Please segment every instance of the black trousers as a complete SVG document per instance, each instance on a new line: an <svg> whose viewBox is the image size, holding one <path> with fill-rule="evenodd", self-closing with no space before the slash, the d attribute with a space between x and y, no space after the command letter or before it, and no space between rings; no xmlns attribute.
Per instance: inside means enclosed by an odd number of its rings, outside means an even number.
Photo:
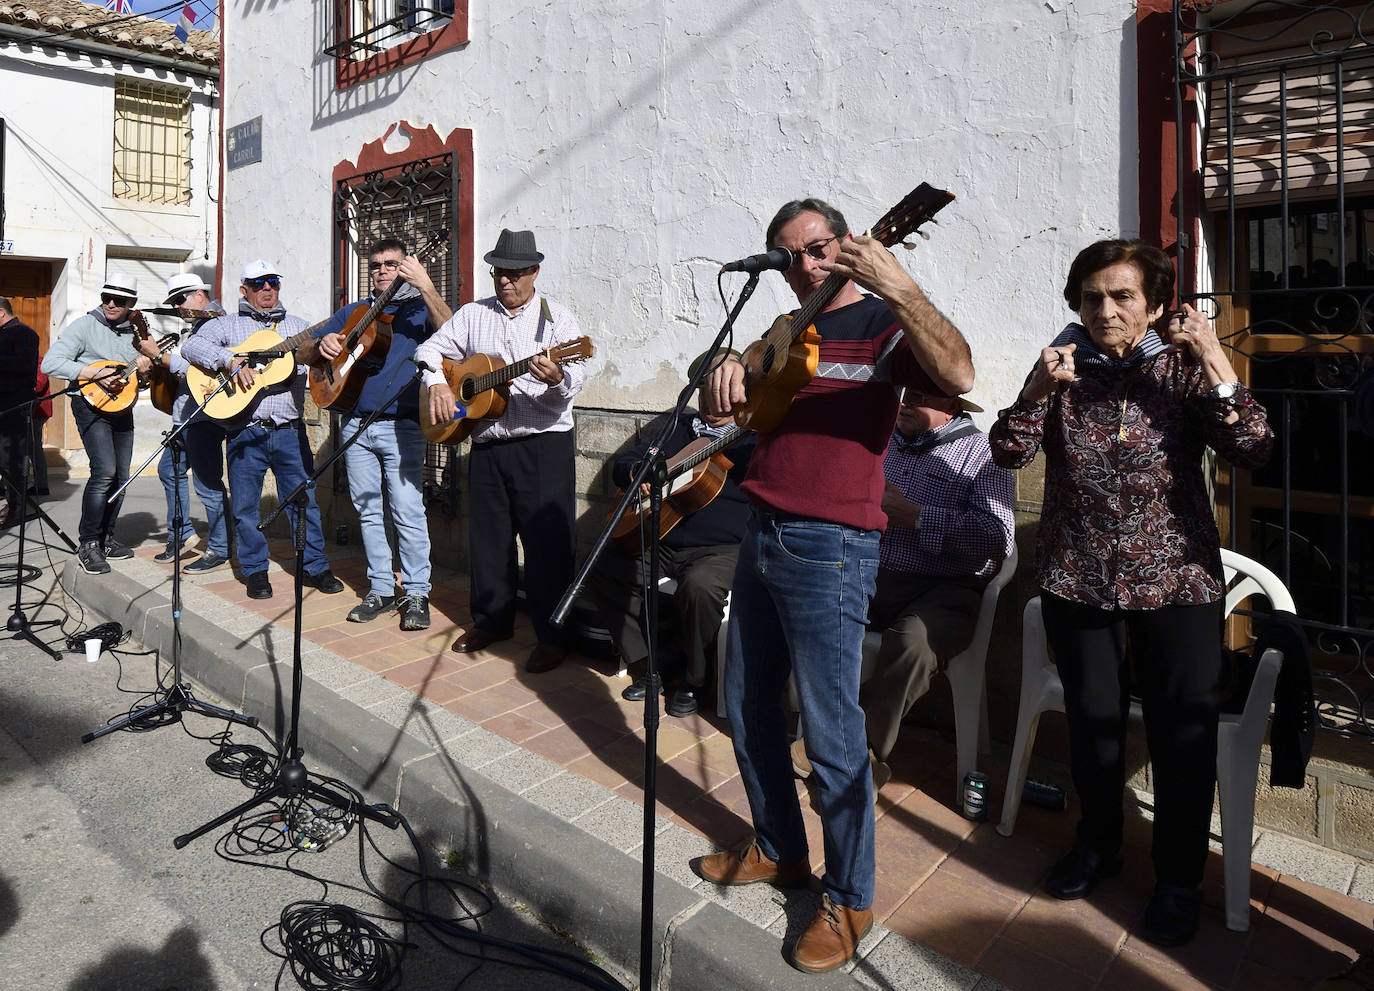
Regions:
<svg viewBox="0 0 1374 991"><path fill-rule="evenodd" d="M1221 646L1223 602L1140 611L1107 611L1067 601L1041 590L1046 634L1064 687L1074 784L1083 808L1077 839L1104 857L1114 857L1122 842L1125 739L1132 683L1142 702L1155 798L1155 814L1152 853L1157 883L1192 887L1202 882L1215 783L1217 725L1223 668Z"/></svg>
<svg viewBox="0 0 1374 991"><path fill-rule="evenodd" d="M660 573L678 582L673 602L685 646L686 667L682 675L687 683L701 689L711 685L710 674L717 656L717 642L725 601L732 583L739 550L739 544L685 548L661 547ZM608 629L627 665L646 659L648 652L642 618L644 602L643 587L649 568L648 554L632 557L612 542L598 561L590 586ZM668 653L660 640L659 663ZM677 674L660 666L661 675Z"/></svg>
<svg viewBox="0 0 1374 991"><path fill-rule="evenodd" d="M518 583L517 537L524 552L526 598L539 643L564 645L566 634L549 624L549 617L573 577L575 540L574 519L574 442L571 430L472 445L469 461L470 522L469 532L471 612L476 628L503 635L513 630Z"/></svg>
<svg viewBox="0 0 1374 991"><path fill-rule="evenodd" d="M16 518L22 509L28 486L26 463L31 434L30 423L21 409L0 416L0 469L8 483L4 497L10 513Z"/></svg>

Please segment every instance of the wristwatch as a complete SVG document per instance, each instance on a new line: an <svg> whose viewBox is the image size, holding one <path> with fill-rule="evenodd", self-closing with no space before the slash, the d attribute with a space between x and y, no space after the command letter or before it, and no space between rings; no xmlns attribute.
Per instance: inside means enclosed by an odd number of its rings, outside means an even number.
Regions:
<svg viewBox="0 0 1374 991"><path fill-rule="evenodd" d="M1210 390L1210 395L1214 398L1222 402L1230 403L1234 401L1237 391L1241 384L1238 380L1236 381L1219 383Z"/></svg>

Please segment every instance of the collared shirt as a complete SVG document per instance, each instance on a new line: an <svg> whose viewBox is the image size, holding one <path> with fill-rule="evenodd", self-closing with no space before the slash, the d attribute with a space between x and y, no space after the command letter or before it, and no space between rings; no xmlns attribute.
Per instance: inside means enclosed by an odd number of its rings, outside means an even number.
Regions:
<svg viewBox="0 0 1374 991"><path fill-rule="evenodd" d="M512 314L494 296L466 304L414 352L416 359L438 370L444 358L460 361L478 353L498 357L509 365L580 336L578 322L565 307L536 293L526 304ZM510 381L510 399L505 413L500 419L483 421L473 430L472 439L477 443L573 429L572 400L585 381L585 368L570 362L561 366L564 378L556 385L547 385L528 373ZM431 386L444 382L442 371L425 372L424 383ZM542 319L543 302L547 302L551 320Z"/></svg>
<svg viewBox="0 0 1374 991"><path fill-rule="evenodd" d="M921 509L917 527L889 525L880 542L880 565L887 570L932 577L992 577L1015 546L1012 473L992 462L987 436L980 431L942 441L942 435L954 432L962 425L958 417L943 426L908 439L895 429L883 462L885 478Z"/></svg>
<svg viewBox="0 0 1374 991"><path fill-rule="evenodd" d="M209 320L181 345L182 357L206 370L226 370L238 360L232 352L240 344L259 331L271 328L284 339L295 335L306 329L307 323L299 317L286 316L277 324L265 324L247 315L233 314ZM259 399L240 415L223 423L227 430L237 430L252 420L268 420L277 425L301 417L306 384L305 367L299 364L290 379L262 391Z"/></svg>

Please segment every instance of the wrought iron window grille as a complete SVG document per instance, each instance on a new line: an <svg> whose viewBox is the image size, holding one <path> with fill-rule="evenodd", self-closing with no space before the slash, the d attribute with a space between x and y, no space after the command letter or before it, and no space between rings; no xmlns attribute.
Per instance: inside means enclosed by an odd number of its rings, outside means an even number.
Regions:
<svg viewBox="0 0 1374 991"><path fill-rule="evenodd" d="M324 53L334 58L359 59L371 57L403 41L440 29L450 22L454 9L454 0L351 0L339 0L347 4L352 18L339 17L338 31L347 30L344 26L359 21L368 22L379 13L395 13L366 27L362 30L325 48Z"/></svg>

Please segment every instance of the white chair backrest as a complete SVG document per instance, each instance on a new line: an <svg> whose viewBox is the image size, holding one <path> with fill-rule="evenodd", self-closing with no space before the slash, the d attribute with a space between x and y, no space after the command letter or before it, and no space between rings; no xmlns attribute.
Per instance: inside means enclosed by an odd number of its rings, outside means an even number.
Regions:
<svg viewBox="0 0 1374 991"><path fill-rule="evenodd" d="M1275 611L1296 612L1291 595L1281 580L1264 565L1228 549L1222 548L1221 555L1228 586L1225 603L1225 612L1228 616L1239 603L1249 596L1257 593L1266 597Z"/></svg>

